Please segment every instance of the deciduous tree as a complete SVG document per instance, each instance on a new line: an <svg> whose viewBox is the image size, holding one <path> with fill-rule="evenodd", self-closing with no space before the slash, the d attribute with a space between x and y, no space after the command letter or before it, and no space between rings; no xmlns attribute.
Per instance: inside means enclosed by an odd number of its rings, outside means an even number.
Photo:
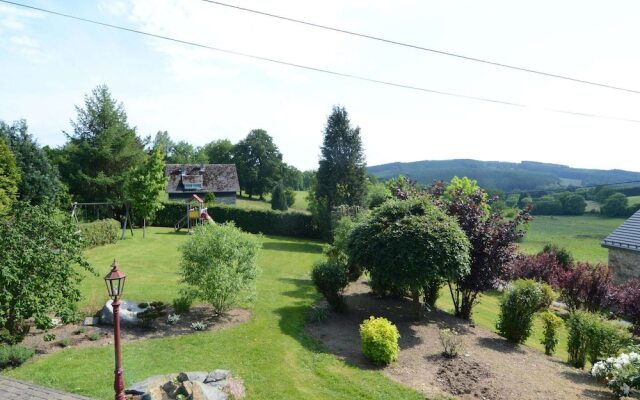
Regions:
<svg viewBox="0 0 640 400"><path fill-rule="evenodd" d="M265 194L278 182L281 176L282 155L274 143L272 138L265 130L259 129L255 129L250 132L245 139L241 140L235 147L234 158L238 172L240 186L250 197L257 194L262 199Z"/></svg>
<svg viewBox="0 0 640 400"><path fill-rule="evenodd" d="M16 196L20 179L20 174L16 164L15 156L14 155L5 141L0 136L0 216L6 215L16 199Z"/></svg>
<svg viewBox="0 0 640 400"><path fill-rule="evenodd" d="M167 180L164 174L164 157L161 151L156 148L151 153L144 164L139 167L131 174L127 184L127 194L132 203L135 215L143 218L143 239L146 234L146 223L148 219L153 219L157 211L163 208L160 193L165 189Z"/></svg>

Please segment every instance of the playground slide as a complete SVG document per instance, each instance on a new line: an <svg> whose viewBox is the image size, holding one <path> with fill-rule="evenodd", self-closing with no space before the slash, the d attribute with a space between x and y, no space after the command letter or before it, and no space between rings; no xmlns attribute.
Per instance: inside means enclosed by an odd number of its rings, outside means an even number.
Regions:
<svg viewBox="0 0 640 400"><path fill-rule="evenodd" d="M214 225L215 223L212 218L211 218L208 214L206 218L209 223L209 224Z"/></svg>

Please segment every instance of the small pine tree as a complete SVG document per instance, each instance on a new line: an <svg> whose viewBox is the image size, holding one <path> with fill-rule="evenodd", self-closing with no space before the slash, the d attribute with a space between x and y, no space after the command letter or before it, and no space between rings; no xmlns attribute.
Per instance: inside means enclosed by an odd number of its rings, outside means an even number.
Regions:
<svg viewBox="0 0 640 400"><path fill-rule="evenodd" d="M275 186L272 193L271 204L271 208L274 210L286 211L288 208L285 192L283 185L280 183Z"/></svg>

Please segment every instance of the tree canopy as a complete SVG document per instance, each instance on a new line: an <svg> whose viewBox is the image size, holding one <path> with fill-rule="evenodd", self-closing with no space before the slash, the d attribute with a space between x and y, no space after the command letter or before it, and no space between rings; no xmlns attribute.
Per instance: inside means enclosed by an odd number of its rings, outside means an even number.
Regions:
<svg viewBox="0 0 640 400"><path fill-rule="evenodd" d="M281 176L282 160L282 155L277 147L274 143L272 138L265 130L259 129L254 129L242 140L235 146L234 153L234 159L237 168L240 186L249 196L258 195L263 198L264 194L268 193L279 180Z"/></svg>
<svg viewBox="0 0 640 400"><path fill-rule="evenodd" d="M143 236L144 238L147 219L152 219L155 215L163 206L161 201L160 194L166 187L167 180L164 174L164 157L161 151L156 148L151 153L144 164L135 169L131 174L127 184L127 196L132 202L134 211L134 215L143 218Z"/></svg>
<svg viewBox="0 0 640 400"><path fill-rule="evenodd" d="M202 148L202 151L206 156L208 160L208 163L215 164L232 164L233 160L234 144L230 140L226 139L221 139L214 141L207 144Z"/></svg>
<svg viewBox="0 0 640 400"><path fill-rule="evenodd" d="M11 150L5 141L0 136L0 216L1 216L7 213L16 199L16 195L18 190L18 186L20 179L20 174L17 166L15 157Z"/></svg>

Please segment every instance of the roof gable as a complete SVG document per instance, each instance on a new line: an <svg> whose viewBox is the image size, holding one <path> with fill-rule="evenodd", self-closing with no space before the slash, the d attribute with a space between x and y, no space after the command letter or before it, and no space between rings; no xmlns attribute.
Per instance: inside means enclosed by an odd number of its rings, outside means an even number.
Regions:
<svg viewBox="0 0 640 400"><path fill-rule="evenodd" d="M640 210L636 212L619 227L602 241L601 245L605 247L619 248L632 250L640 252Z"/></svg>
<svg viewBox="0 0 640 400"><path fill-rule="evenodd" d="M195 192L202 193L229 192L235 192L239 191L239 183L235 164L167 164L165 167L165 175L167 178L167 182L166 192L171 193ZM185 189L185 182L187 186Z"/></svg>

